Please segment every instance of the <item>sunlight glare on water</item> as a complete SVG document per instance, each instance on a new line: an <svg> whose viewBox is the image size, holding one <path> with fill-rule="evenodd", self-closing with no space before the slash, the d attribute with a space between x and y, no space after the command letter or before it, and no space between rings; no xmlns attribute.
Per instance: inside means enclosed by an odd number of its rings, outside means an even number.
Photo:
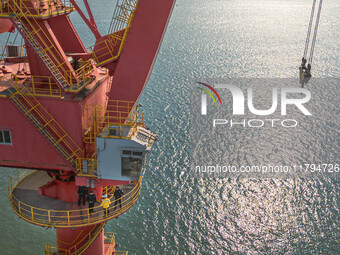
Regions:
<svg viewBox="0 0 340 255"><path fill-rule="evenodd" d="M193 179L188 176L189 158L189 110L190 84L192 79L213 78L296 78L303 51L312 1L304 0L199 0L195 1L178 0L175 7L150 80L140 100L144 107L147 126L159 135L159 140L149 154L140 199L128 213L108 223L105 230L115 232L119 250L127 250L132 254L339 254L339 194L339 181L325 177L313 179L257 179L239 180L231 178L221 179ZM55 243L54 231L32 226L17 218L11 211L7 198L7 186L11 170L2 169L1 188L1 216L4 230L0 235L3 254L41 254L45 242ZM321 78L339 78L340 1L336 0L324 1L313 65L313 76ZM339 88L321 88L309 87L320 103L320 112L315 108L314 116L320 119L320 128L310 130L298 130L300 139L296 142L296 148L309 148L305 141L322 141L318 146L323 150L322 143L333 143L339 152ZM113 7L111 1L105 1L96 8L95 17L100 30L104 34L110 21ZM72 14L71 18L88 47L94 42L79 17ZM327 106L337 113L331 124L325 120ZM320 93L329 94L332 101L324 101ZM235 155L235 161L246 160L238 157L238 151L229 151ZM324 140L323 128L331 139ZM90 5L94 6L99 2L92 0Z"/></svg>

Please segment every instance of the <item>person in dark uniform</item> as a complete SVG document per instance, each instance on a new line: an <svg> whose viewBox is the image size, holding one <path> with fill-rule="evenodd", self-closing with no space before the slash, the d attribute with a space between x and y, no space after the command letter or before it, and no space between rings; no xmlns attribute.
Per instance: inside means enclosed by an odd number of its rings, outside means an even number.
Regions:
<svg viewBox="0 0 340 255"><path fill-rule="evenodd" d="M90 195L89 193L88 197L89 213L91 214L93 211L94 204L95 204L97 200L96 201L96 196L93 191L90 191Z"/></svg>
<svg viewBox="0 0 340 255"><path fill-rule="evenodd" d="M85 186L79 186L78 191L79 198L78 201L78 206L80 206L81 200L82 198L83 202L83 205L85 205L85 197L87 194L87 187Z"/></svg>
<svg viewBox="0 0 340 255"><path fill-rule="evenodd" d="M301 64L302 70L308 69L306 67L307 60L303 57L302 59L302 63Z"/></svg>
<svg viewBox="0 0 340 255"><path fill-rule="evenodd" d="M116 206L119 201L120 209L122 206L122 201L121 197L122 197L124 193L123 192L117 185L114 193L115 200L114 209L116 209Z"/></svg>

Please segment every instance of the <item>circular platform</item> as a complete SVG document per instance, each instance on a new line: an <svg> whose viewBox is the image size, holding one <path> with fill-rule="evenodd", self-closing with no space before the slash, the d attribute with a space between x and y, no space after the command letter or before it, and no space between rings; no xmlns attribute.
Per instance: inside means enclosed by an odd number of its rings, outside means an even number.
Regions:
<svg viewBox="0 0 340 255"><path fill-rule="evenodd" d="M112 195L110 199L111 201L107 216L99 202L94 208L94 212L90 214L87 203L83 206L79 207L77 203L69 203L43 196L38 193L38 188L51 180L46 172L42 171L25 171L17 174L14 181L11 180L9 187L9 198L13 211L21 218L33 224L41 226L60 228L64 228L86 226L105 222L109 220L117 217L129 210L137 201L140 193L141 183L141 179L130 184L126 185L120 185L121 190L125 193L122 198L122 206L120 207L119 203Z"/></svg>

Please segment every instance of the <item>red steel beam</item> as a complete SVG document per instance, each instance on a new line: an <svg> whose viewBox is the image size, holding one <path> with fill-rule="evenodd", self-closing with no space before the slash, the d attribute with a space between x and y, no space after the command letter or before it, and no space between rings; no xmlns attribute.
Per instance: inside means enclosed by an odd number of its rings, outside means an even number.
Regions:
<svg viewBox="0 0 340 255"><path fill-rule="evenodd" d="M82 11L75 1L76 0L69 0L76 9L80 15L81 17L90 29L94 35L96 39L100 38L101 36L95 24L94 22L94 24L88 19L87 18ZM89 13L90 17L92 16Z"/></svg>
<svg viewBox="0 0 340 255"><path fill-rule="evenodd" d="M90 21L95 28L97 28L97 26L94 18L92 14L92 12L87 0L84 0L84 3L87 10L88 14L90 18Z"/></svg>
<svg viewBox="0 0 340 255"><path fill-rule="evenodd" d="M137 101L144 88L149 78L161 44L175 1L176 0L140 0L125 43L123 51L118 61L117 67L114 72L111 91L108 96L110 100L116 100Z"/></svg>

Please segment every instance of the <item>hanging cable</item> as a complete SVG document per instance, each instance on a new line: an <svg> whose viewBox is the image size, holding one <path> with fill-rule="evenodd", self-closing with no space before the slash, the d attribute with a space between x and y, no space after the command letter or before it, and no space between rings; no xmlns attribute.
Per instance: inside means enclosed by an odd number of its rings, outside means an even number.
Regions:
<svg viewBox="0 0 340 255"><path fill-rule="evenodd" d="M309 52L309 46L314 20L314 15L316 7L316 0L313 0L312 10L311 11L306 41L305 46L304 53L299 71L300 83L302 87L308 83L312 76L311 74L311 70L315 46L320 19L323 0L320 0L317 15L315 21L315 22L312 41L311 44L311 48ZM308 60L308 65L307 62L307 56L309 53Z"/></svg>
<svg viewBox="0 0 340 255"><path fill-rule="evenodd" d="M17 30L17 32L13 42L12 41L12 45L14 45L16 41L17 37L19 33Z"/></svg>
<svg viewBox="0 0 340 255"><path fill-rule="evenodd" d="M11 35L10 31L9 33L6 41L5 47L3 47L3 50L1 56L5 57L6 54L5 53L7 46ZM4 61L4 66L6 66L6 61Z"/></svg>
<svg viewBox="0 0 340 255"><path fill-rule="evenodd" d="M320 2L317 16L315 26L313 37L313 41L312 42L310 54L308 62L311 66L313 58L313 57L315 46L317 35L318 29L320 18L322 6L323 0L320 0Z"/></svg>
<svg viewBox="0 0 340 255"><path fill-rule="evenodd" d="M309 47L310 36L313 22L315 9L316 1L317 0L313 0L313 4L311 12L309 24L308 29L306 40L304 54L303 56L305 60L307 56L307 52Z"/></svg>

